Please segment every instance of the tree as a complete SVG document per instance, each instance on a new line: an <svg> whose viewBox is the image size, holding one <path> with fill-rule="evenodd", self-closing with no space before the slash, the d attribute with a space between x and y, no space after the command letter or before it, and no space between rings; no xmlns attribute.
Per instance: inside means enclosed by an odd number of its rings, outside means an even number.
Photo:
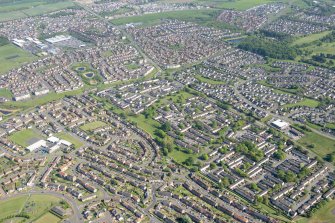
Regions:
<svg viewBox="0 0 335 223"><path fill-rule="evenodd" d="M192 223L192 222L191 218L187 215L180 217L176 219L178 223Z"/></svg>
<svg viewBox="0 0 335 223"><path fill-rule="evenodd" d="M284 160L286 158L286 154L281 150L279 150L275 152L273 156L275 156L273 157L279 160Z"/></svg>
<svg viewBox="0 0 335 223"><path fill-rule="evenodd" d="M168 122L164 122L166 123L162 124L161 129L166 132L170 131L171 129L171 124Z"/></svg>
<svg viewBox="0 0 335 223"><path fill-rule="evenodd" d="M209 156L208 158L208 154L205 153L201 155L200 158L202 160L208 160Z"/></svg>
<svg viewBox="0 0 335 223"><path fill-rule="evenodd" d="M192 157L190 157L186 159L183 163L184 164L187 166L192 166L194 163L194 158Z"/></svg>

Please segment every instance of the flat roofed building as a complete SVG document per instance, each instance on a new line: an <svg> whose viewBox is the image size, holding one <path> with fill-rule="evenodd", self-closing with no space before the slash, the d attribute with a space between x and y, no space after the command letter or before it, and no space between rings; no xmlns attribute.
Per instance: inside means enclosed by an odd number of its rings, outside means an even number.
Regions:
<svg viewBox="0 0 335 223"><path fill-rule="evenodd" d="M289 127L289 123L286 122L279 119L277 120L272 122L271 125L277 128L282 130L287 128Z"/></svg>

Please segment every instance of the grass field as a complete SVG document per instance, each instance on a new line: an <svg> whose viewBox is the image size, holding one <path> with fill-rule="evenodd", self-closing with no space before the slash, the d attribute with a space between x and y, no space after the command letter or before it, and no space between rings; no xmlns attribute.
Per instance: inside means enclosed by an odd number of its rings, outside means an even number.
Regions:
<svg viewBox="0 0 335 223"><path fill-rule="evenodd" d="M25 130L21 130L17 132L16 132L9 136L9 139L16 144L21 145L19 146L25 147L29 146L35 139L42 139L42 137L32 129L23 129Z"/></svg>
<svg viewBox="0 0 335 223"><path fill-rule="evenodd" d="M217 12L217 10L209 9L202 9L200 10L185 10L168 12L158 13L148 14L140 16L135 16L116 19L111 20L112 23L116 25L124 25L128 23L141 23L144 25L152 25L160 23L161 19L178 19L188 21L198 22L202 22L210 20L212 20L213 16L213 13Z"/></svg>
<svg viewBox="0 0 335 223"><path fill-rule="evenodd" d="M293 41L292 45L298 45L311 43L315 41L320 39L330 33L332 31L325 31L323 32L317 33L305 36L298 38L294 41Z"/></svg>
<svg viewBox="0 0 335 223"><path fill-rule="evenodd" d="M189 154L182 152L184 151L179 151L175 149L167 155L171 158L176 162L180 164L181 164L187 159L190 157L193 157L195 161L197 159L197 155L195 154Z"/></svg>
<svg viewBox="0 0 335 223"><path fill-rule="evenodd" d="M12 2L8 3L0 2L0 21L5 21L15 19L23 18L28 16L32 16L39 15L50 12L59 10L70 7L70 6L74 6L74 3L70 1L59 1L49 2L38 0L19 0L14 3Z"/></svg>
<svg viewBox="0 0 335 223"><path fill-rule="evenodd" d="M0 74L8 71L14 68L18 67L27 62L30 62L37 58L33 55L17 47L12 44L6 44L8 45L1 46L0 49L0 65L1 63L0 70Z"/></svg>
<svg viewBox="0 0 335 223"><path fill-rule="evenodd" d="M206 83L214 85L222 84L226 84L225 83L224 81L215 80L201 76L202 75L196 75L195 78L200 81Z"/></svg>
<svg viewBox="0 0 335 223"><path fill-rule="evenodd" d="M319 102L315 100L306 98L307 99L304 99L301 101L297 103L291 104L287 104L283 107L291 108L289 107L305 106L314 108L318 106L319 104Z"/></svg>
<svg viewBox="0 0 335 223"><path fill-rule="evenodd" d="M85 88L82 88L77 90L71 91L69 91L61 93L52 92L40 97L36 97L28 101L12 101L3 103L1 107L4 108L11 108L24 109L34 107L36 106L45 104L49 102L58 100L66 96L78 95L79 94L83 93L84 89Z"/></svg>
<svg viewBox="0 0 335 223"><path fill-rule="evenodd" d="M0 201L0 219L2 219L8 216L17 214L22 213L26 213L30 216L30 221L35 222L33 221L43 215L49 211L51 207L57 204L62 200L58 198L50 195L33 195L31 196L27 195L23 195L18 197L12 198L6 200ZM46 222L50 222L48 221L43 221Z"/></svg>
<svg viewBox="0 0 335 223"><path fill-rule="evenodd" d="M43 216L39 218L35 221L32 223L56 223L60 222L61 219L55 215L49 212L43 215Z"/></svg>
<svg viewBox="0 0 335 223"><path fill-rule="evenodd" d="M304 136L300 139L299 138L298 143L302 144L302 145L307 147L310 145L314 145L315 147L309 149L311 150L315 153L321 157L325 157L326 155L330 153L335 152L335 140L333 140L318 134L314 132L306 132Z"/></svg>
<svg viewBox="0 0 335 223"><path fill-rule="evenodd" d="M19 213L20 210L23 209L25 203L28 197L29 196L23 196L21 197L17 197L9 200L3 201L0 202L0 211L1 209L0 215L0 219L2 219L6 217L6 216L13 215Z"/></svg>
<svg viewBox="0 0 335 223"><path fill-rule="evenodd" d="M296 223L333 223L335 218L334 209L335 211L335 200L331 200L333 201L328 202L324 207L319 210L310 218L303 218L297 219Z"/></svg>
<svg viewBox="0 0 335 223"><path fill-rule="evenodd" d="M12 94L9 90L4 88L0 88L0 97L4 97L10 99L11 99L13 95Z"/></svg>
<svg viewBox="0 0 335 223"><path fill-rule="evenodd" d="M58 133L54 135L59 138L67 141L72 143L76 149L81 147L82 145L83 147L83 142L82 142L78 139L77 139L70 135L66 133L62 132Z"/></svg>
<svg viewBox="0 0 335 223"><path fill-rule="evenodd" d="M93 130L98 128L103 127L107 125L105 122L99 121L95 121L87 124L83 124L85 125L80 126L80 130L81 129L85 131L88 131Z"/></svg>
<svg viewBox="0 0 335 223"><path fill-rule="evenodd" d="M220 8L225 8L241 10L245 10L253 7L259 5L272 2L276 2L272 0L219 0L205 1L201 0L198 2L200 2L212 5L212 6Z"/></svg>

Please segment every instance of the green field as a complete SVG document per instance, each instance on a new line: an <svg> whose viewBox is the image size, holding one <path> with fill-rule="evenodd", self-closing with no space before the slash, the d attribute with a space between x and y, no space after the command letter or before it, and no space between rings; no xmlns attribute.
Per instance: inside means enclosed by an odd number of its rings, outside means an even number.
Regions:
<svg viewBox="0 0 335 223"><path fill-rule="evenodd" d="M297 219L296 223L333 223L335 218L335 200L331 200L333 201L328 202L325 206L320 209L310 218L303 218Z"/></svg>
<svg viewBox="0 0 335 223"><path fill-rule="evenodd" d="M40 97L36 97L28 101L12 101L6 102L2 104L2 108L11 108L24 109L31 108L36 106L45 104L49 102L58 100L66 96L71 96L75 95L82 94L84 90L84 88L82 88L77 90L71 91L69 91L61 93L52 92Z"/></svg>
<svg viewBox="0 0 335 223"><path fill-rule="evenodd" d="M201 76L202 75L196 75L195 78L200 81L204 83L213 84L211 85L225 84L225 82L223 81L215 80Z"/></svg>
<svg viewBox="0 0 335 223"><path fill-rule="evenodd" d="M12 94L9 90L4 88L0 88L0 97L4 97L10 99L11 99L13 95Z"/></svg>
<svg viewBox="0 0 335 223"><path fill-rule="evenodd" d="M55 11L74 6L74 3L70 1L53 1L29 0L20 0L16 1L7 3L5 2L0 2L0 21L5 21L15 19L24 18L28 16L33 16L40 15L46 13Z"/></svg>
<svg viewBox="0 0 335 223"><path fill-rule="evenodd" d="M115 19L111 20L112 23L116 25L124 25L130 23L141 23L144 25L150 25L159 24L162 18L163 19L178 19L188 21L199 22L203 22L207 21L212 20L214 15L217 10L209 9L202 9L200 10L185 10L168 12L158 13L148 14L140 16L125 17L123 18Z"/></svg>
<svg viewBox="0 0 335 223"><path fill-rule="evenodd" d="M49 212L43 215L43 216L39 218L35 221L32 223L56 223L60 222L61 219L55 215Z"/></svg>
<svg viewBox="0 0 335 223"><path fill-rule="evenodd" d="M291 108L291 107L304 106L315 108L316 107L319 105L319 102L315 100L306 98L307 99L304 99L301 101L297 103L292 104L288 104L284 105L284 107Z"/></svg>
<svg viewBox="0 0 335 223"><path fill-rule="evenodd" d="M14 68L18 67L27 62L30 62L37 58L33 55L17 47L12 44L6 44L8 45L1 46L0 49L0 65L1 63L0 69L0 73L4 73Z"/></svg>
<svg viewBox="0 0 335 223"><path fill-rule="evenodd" d="M10 135L9 138L10 140L16 144L21 145L19 146L25 147L29 146L34 140L38 139L42 139L42 137L32 129L24 129Z"/></svg>
<svg viewBox="0 0 335 223"><path fill-rule="evenodd" d="M67 141L72 143L76 149L81 147L82 145L83 147L83 142L82 142L78 139L74 137L69 134L62 132L60 133L55 134L55 136L59 138Z"/></svg>
<svg viewBox="0 0 335 223"><path fill-rule="evenodd" d="M333 140L324 136L318 134L314 132L306 132L304 136L300 139L297 142L306 147L309 147L310 145L314 145L314 148L310 148L313 152L323 158L324 157L328 154L334 152L335 152L335 140Z"/></svg>
<svg viewBox="0 0 335 223"><path fill-rule="evenodd" d="M81 126L80 125L80 129L84 130L85 131L90 131L98 128L103 127L107 125L105 122L99 121L93 121L95 122L88 123Z"/></svg>
<svg viewBox="0 0 335 223"><path fill-rule="evenodd" d="M180 164L181 164L187 159L190 157L193 157L195 161L197 159L197 155L195 154L189 154L182 151L179 151L175 149L173 151L168 154L168 156L174 160L176 162Z"/></svg>
<svg viewBox="0 0 335 223"><path fill-rule="evenodd" d="M332 31L323 31L325 32L311 34L309 35L298 38L294 41L293 41L292 45L298 45L311 43L315 41L320 39L330 33Z"/></svg>
<svg viewBox="0 0 335 223"><path fill-rule="evenodd" d="M0 201L0 221L6 217L15 215L20 213L24 213L28 214L30 222L40 217L49 211L51 207L59 203L62 199L49 195L31 195L33 196L25 195L21 196L7 199L7 200Z"/></svg>
<svg viewBox="0 0 335 223"><path fill-rule="evenodd" d="M221 8L225 8L241 10L245 10L251 8L255 6L272 2L276 2L272 0L218 0L206 1L200 0L200 2L211 5L215 7Z"/></svg>

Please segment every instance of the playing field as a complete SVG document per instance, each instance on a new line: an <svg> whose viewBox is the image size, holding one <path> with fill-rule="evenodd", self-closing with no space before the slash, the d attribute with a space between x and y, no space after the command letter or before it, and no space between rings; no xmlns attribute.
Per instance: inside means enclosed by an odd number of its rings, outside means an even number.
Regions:
<svg viewBox="0 0 335 223"><path fill-rule="evenodd" d="M17 144L23 147L26 147L38 140L43 138L36 132L32 129L25 129L14 133L13 134L9 136L9 139L16 144Z"/></svg>
<svg viewBox="0 0 335 223"><path fill-rule="evenodd" d="M61 219L55 215L49 212L43 215L43 216L39 218L35 221L33 222L36 223L56 223L60 222Z"/></svg>
<svg viewBox="0 0 335 223"><path fill-rule="evenodd" d="M37 58L36 57L28 52L25 51L17 47L12 44L6 44L8 45L1 46L0 49L0 65L1 63L0 69L0 73L4 73L14 68L18 67L27 62L30 62Z"/></svg>
<svg viewBox="0 0 335 223"><path fill-rule="evenodd" d="M245 10L251 8L255 6L264 4L272 2L276 2L272 0L218 0L206 1L202 1L200 0L200 2L202 2L206 3L210 2L209 4L213 6L221 8L225 8L241 10Z"/></svg>
<svg viewBox="0 0 335 223"><path fill-rule="evenodd" d="M323 37L330 33L332 31L326 31L322 32L313 34L298 38L291 44L294 45L299 45L313 42L314 41L318 40Z"/></svg>
<svg viewBox="0 0 335 223"><path fill-rule="evenodd" d="M314 145L314 148L310 148L310 150L311 150L318 155L323 158L324 157L328 154L334 152L335 152L335 140L333 140L313 132L306 132L304 136L300 139L298 140L299 144L300 142L303 146L310 147L310 145Z"/></svg>
<svg viewBox="0 0 335 223"><path fill-rule="evenodd" d="M283 107L288 107L288 108L292 107L303 106L315 108L316 107L319 105L319 102L315 100L311 99L304 99L299 102L292 104L288 104Z"/></svg>
<svg viewBox="0 0 335 223"><path fill-rule="evenodd" d="M34 221L37 217L44 216L43 214L48 212L53 206L58 204L62 199L49 195L23 195L21 196L7 199L7 200L0 201L0 221L5 218L9 216L21 213L25 213L29 215L30 220ZM58 222L56 221L42 221L47 223Z"/></svg>
<svg viewBox="0 0 335 223"><path fill-rule="evenodd" d="M105 122L99 121L95 121L90 123L85 124L80 127L82 130L87 131L93 130L98 128L103 127L107 125Z"/></svg>
<svg viewBox="0 0 335 223"><path fill-rule="evenodd" d="M28 16L32 16L39 15L50 12L55 11L73 6L74 6L74 3L70 1L53 1L29 0L17 0L19 1L7 2L1 2L0 0L0 21L5 21L15 19L23 18Z"/></svg>
<svg viewBox="0 0 335 223"><path fill-rule="evenodd" d="M203 9L201 10L184 10L168 12L158 13L148 14L140 16L134 16L117 19L111 20L112 23L116 25L124 25L128 23L141 23L144 25L152 25L160 23L161 19L178 19L188 21L198 22L202 22L210 20L212 20L213 16L213 13L217 11L218 10L208 9Z"/></svg>
<svg viewBox="0 0 335 223"><path fill-rule="evenodd" d="M62 132L55 135L55 136L60 138L61 139L65 140L72 143L73 144L75 148L79 148L83 145L83 141L82 143L79 139L77 139L70 135L66 133Z"/></svg>
<svg viewBox="0 0 335 223"><path fill-rule="evenodd" d="M333 200L329 202L322 208L315 213L314 214L311 218L307 219L308 218L301 218L296 221L298 223L333 223L335 218L335 200Z"/></svg>

